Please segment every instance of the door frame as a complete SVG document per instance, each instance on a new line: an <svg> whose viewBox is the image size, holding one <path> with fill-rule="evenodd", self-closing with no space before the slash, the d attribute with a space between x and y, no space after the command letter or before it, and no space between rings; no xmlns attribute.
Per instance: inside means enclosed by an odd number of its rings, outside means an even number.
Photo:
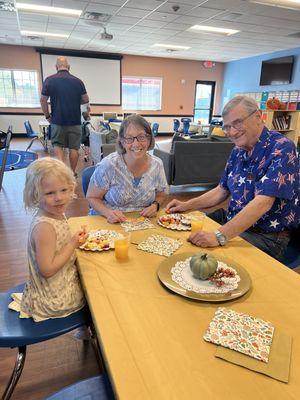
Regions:
<svg viewBox="0 0 300 400"><path fill-rule="evenodd" d="M195 87L194 98L194 102L193 115L195 115L195 110L207 110L204 108L195 108L196 95L197 91L197 84L203 84L210 85L212 89L211 92L211 98L209 110L209 118L208 123L210 124L212 117L213 113L213 109L215 96L215 91L216 81L198 80L196 80Z"/></svg>

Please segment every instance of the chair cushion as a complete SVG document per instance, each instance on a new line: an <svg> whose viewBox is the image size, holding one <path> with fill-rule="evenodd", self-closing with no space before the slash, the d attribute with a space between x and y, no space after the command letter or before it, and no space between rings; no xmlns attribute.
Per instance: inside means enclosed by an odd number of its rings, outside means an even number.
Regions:
<svg viewBox="0 0 300 400"><path fill-rule="evenodd" d="M113 129L109 131L108 131L105 136L106 140L106 144L109 144L116 143L118 137L118 133L117 130Z"/></svg>
<svg viewBox="0 0 300 400"><path fill-rule="evenodd" d="M71 331L79 327L90 324L91 318L88 306L86 306L78 312L74 313L67 317L61 318L50 319L40 322L34 322L32 318L21 319L18 312L8 309L8 305L11 301L11 293L22 292L25 284L22 284L10 289L4 293L0 293L0 347L10 348L29 345L51 339Z"/></svg>

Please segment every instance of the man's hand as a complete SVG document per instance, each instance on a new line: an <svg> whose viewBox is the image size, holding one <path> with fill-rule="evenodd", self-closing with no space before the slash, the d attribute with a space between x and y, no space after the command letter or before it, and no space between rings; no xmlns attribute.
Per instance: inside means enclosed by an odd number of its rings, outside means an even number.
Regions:
<svg viewBox="0 0 300 400"><path fill-rule="evenodd" d="M144 209L140 212L140 215L144 217L152 217L156 216L157 212L157 204L154 203Z"/></svg>
<svg viewBox="0 0 300 400"><path fill-rule="evenodd" d="M117 223L126 221L126 217L125 216L121 211L117 210L113 210L109 209L106 213L105 215L108 222L111 223Z"/></svg>
<svg viewBox="0 0 300 400"><path fill-rule="evenodd" d="M170 211L171 213L187 211L188 209L187 202L180 201L176 199L174 199L170 202L169 202L165 208L166 211Z"/></svg>
<svg viewBox="0 0 300 400"><path fill-rule="evenodd" d="M189 236L188 241L189 241L193 244L200 247L215 247L219 246L219 245L218 241L214 232L197 231L199 232L194 232Z"/></svg>

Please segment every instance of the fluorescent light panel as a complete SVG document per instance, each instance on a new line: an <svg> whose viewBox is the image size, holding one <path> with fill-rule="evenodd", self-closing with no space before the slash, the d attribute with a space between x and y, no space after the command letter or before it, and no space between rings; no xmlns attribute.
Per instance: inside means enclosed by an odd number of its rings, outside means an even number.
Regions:
<svg viewBox="0 0 300 400"><path fill-rule="evenodd" d="M22 31L24 30L20 31L20 32L22 36L34 36L51 37L64 38L68 38L69 36L70 35L64 34L59 34L46 32L28 31Z"/></svg>
<svg viewBox="0 0 300 400"><path fill-rule="evenodd" d="M170 44L163 44L155 43L157 44L153 44L152 47L157 47L170 49L179 50L187 50L191 48L187 46L172 45Z"/></svg>
<svg viewBox="0 0 300 400"><path fill-rule="evenodd" d="M219 34L226 35L231 35L239 32L239 30L235 30L226 28L220 28L211 26L199 25L195 25L187 29L187 31L202 31L206 32Z"/></svg>
<svg viewBox="0 0 300 400"><path fill-rule="evenodd" d="M16 5L16 9L20 11L24 11L26 12L42 14L53 15L71 16L78 17L82 14L82 10L64 8L47 6L37 5L33 4L21 3L17 2Z"/></svg>
<svg viewBox="0 0 300 400"><path fill-rule="evenodd" d="M277 7L281 8L285 8L295 10L299 10L300 6L300 0L252 0L251 3L261 4L261 5Z"/></svg>

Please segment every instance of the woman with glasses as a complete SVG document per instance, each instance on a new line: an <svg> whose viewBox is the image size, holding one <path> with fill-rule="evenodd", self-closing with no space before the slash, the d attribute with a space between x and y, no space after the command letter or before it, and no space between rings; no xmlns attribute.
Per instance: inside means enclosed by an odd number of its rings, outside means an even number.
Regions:
<svg viewBox="0 0 300 400"><path fill-rule="evenodd" d="M138 115L131 115L122 122L120 129L116 148L116 152L109 155L102 160L97 166L94 173L91 178L87 194L87 198L91 207L90 215L103 215L111 223L123 222L126 218L123 212L140 211L141 216L148 217L155 216L160 206L166 195L167 185L165 174L162 161L158 158L149 154L148 151L154 148L154 139L149 123L142 117Z"/></svg>
<svg viewBox="0 0 300 400"><path fill-rule="evenodd" d="M185 202L173 200L166 207L173 212L180 212L192 209L203 209L213 207L223 207L224 201L228 200L228 210L220 208L208 216L223 225L216 232L199 231L191 234L189 240L194 244L201 247L208 247L223 246L231 239L238 235L281 262L290 238L291 231L298 227L300 222L299 164L294 143L280 133L270 130L265 126L255 100L245 96L236 96L225 105L222 113L224 124L222 129L235 145L228 160L225 170L218 186L203 195Z"/></svg>

